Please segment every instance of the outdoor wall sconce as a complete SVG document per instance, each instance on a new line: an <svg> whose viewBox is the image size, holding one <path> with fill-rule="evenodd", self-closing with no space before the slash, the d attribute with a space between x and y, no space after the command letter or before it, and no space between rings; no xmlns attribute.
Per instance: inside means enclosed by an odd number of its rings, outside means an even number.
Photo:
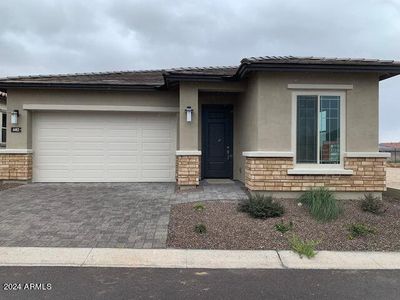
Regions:
<svg viewBox="0 0 400 300"><path fill-rule="evenodd" d="M18 123L19 111L20 110L14 110L11 114L11 123L12 125L16 125Z"/></svg>
<svg viewBox="0 0 400 300"><path fill-rule="evenodd" d="M192 109L191 106L187 106L185 110L186 114L186 121L190 123L192 120L193 107Z"/></svg>

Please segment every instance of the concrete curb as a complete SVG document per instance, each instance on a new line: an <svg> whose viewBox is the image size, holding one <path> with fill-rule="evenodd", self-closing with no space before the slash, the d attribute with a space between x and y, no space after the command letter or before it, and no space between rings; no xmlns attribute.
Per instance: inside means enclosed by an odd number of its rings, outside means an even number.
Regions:
<svg viewBox="0 0 400 300"><path fill-rule="evenodd" d="M63 266L86 267L119 267L142 268L190 268L213 269L400 269L400 252L355 252L319 251L316 257L311 259L301 258L294 252L286 250L279 251L271 250L203 250L169 249L128 249L106 248L58 248L36 247L0 247L0 266Z"/></svg>

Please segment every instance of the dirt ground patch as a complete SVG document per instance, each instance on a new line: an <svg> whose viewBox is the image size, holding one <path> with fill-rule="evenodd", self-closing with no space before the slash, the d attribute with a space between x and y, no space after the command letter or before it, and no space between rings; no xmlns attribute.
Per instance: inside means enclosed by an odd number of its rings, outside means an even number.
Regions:
<svg viewBox="0 0 400 300"><path fill-rule="evenodd" d="M312 219L304 207L299 207L296 200L278 200L285 206L285 213L282 217L263 220L251 218L248 214L237 211L237 201L210 201L202 202L206 209L199 211L194 209L194 203L177 204L172 207L168 234L167 247L174 248L219 249L289 249L288 237L295 234L304 239L319 241L317 250L347 250L352 251L357 250L400 251L400 191L392 190L384 195L384 204L386 212L380 216L360 210L360 201L340 201L344 211L337 220L326 223L321 223ZM361 238L349 239L348 226L353 223L362 223L375 229L376 233ZM275 224L282 222L286 223L293 222L294 228L284 235L275 229ZM207 227L207 233L203 234L195 233L194 226L201 223Z"/></svg>

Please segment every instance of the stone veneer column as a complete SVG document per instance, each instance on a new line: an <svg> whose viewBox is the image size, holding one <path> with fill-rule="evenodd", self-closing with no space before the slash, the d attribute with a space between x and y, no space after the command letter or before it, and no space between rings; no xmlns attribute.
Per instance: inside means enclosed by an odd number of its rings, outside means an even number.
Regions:
<svg viewBox="0 0 400 300"><path fill-rule="evenodd" d="M276 156L272 157L266 157L246 156L245 181L246 187L251 191L277 191L281 192L304 191L319 187L325 187L332 191L341 192L381 192L386 190L386 171L385 173L386 158L378 155L374 156L370 154L363 157L356 157L353 155L344 158L344 170L352 170L352 174L346 175L334 175L312 174L290 175L287 171L293 169L293 158Z"/></svg>
<svg viewBox="0 0 400 300"><path fill-rule="evenodd" d="M195 187L199 185L200 179L201 153L200 151L177 151L176 162L176 183L179 188L185 188Z"/></svg>
<svg viewBox="0 0 400 300"><path fill-rule="evenodd" d="M31 151L23 150L10 150L6 149L4 150L0 150L0 180L4 180L6 181L13 180L30 181L32 178L32 155Z"/></svg>

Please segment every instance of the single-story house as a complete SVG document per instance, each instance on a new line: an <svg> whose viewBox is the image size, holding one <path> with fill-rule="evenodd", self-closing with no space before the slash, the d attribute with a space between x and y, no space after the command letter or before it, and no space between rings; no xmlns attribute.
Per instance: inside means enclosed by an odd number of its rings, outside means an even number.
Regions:
<svg viewBox="0 0 400 300"><path fill-rule="evenodd" d="M18 180L38 182L175 182L180 188L197 186L203 178L229 178L244 182L249 191L263 191L278 197L288 197L313 188L324 186L345 197L371 192L379 194L386 189L385 162L387 154L378 152L378 99L379 81L400 74L400 62L379 60L276 56L243 59L239 66L99 73L17 77L0 79L0 90L7 93L7 138L6 149L0 151L0 180Z"/></svg>

